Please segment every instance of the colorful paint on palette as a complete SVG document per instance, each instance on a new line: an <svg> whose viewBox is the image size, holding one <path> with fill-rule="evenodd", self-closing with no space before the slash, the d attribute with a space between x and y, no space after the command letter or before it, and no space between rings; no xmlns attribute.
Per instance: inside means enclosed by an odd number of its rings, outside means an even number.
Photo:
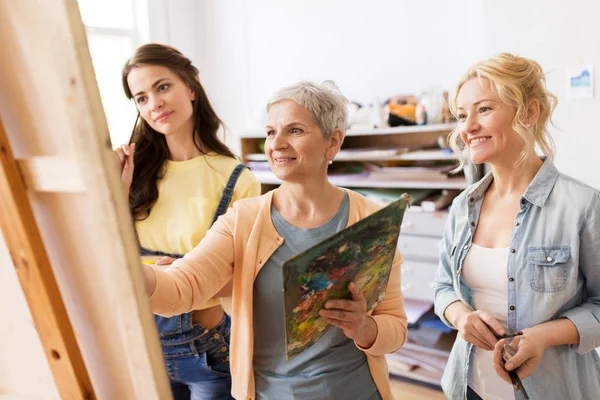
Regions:
<svg viewBox="0 0 600 400"><path fill-rule="evenodd" d="M329 299L348 299L352 296L347 288L350 282L356 282L363 292L369 311L384 299L393 259L397 248L397 243L404 212L410 203L410 196L405 194L397 201L326 240L286 261L283 266L283 275L286 333L286 356L289 360L315 343L332 327L318 313Z"/></svg>

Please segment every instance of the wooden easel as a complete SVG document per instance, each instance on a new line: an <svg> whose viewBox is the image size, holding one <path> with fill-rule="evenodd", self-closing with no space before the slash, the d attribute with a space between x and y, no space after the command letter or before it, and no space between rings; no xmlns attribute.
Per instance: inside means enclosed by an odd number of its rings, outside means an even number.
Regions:
<svg viewBox="0 0 600 400"><path fill-rule="evenodd" d="M0 0L0 41L4 44L0 56L0 143L0 216L4 241L0 239L0 256L5 257L5 240L12 260L0 259L0 271L15 268L56 385L41 393L30 388L37 384L30 361L38 352L28 351L29 343L19 343L19 332L29 333L32 329L26 318L11 324L13 344L4 340L0 328L0 350L16 348L13 360L3 354L0 364L0 399L6 394L32 398L56 399L167 400L172 398L163 358L140 266L136 240L125 196L122 192L117 161L112 148L89 53L86 36L76 0L16 1ZM4 291L6 282L0 280L0 292ZM12 378L18 375L19 386Z"/></svg>
<svg viewBox="0 0 600 400"><path fill-rule="evenodd" d="M60 293L30 204L24 182L20 173L1 120L0 121L0 226L32 315L59 392L63 399L96 399L94 392Z"/></svg>

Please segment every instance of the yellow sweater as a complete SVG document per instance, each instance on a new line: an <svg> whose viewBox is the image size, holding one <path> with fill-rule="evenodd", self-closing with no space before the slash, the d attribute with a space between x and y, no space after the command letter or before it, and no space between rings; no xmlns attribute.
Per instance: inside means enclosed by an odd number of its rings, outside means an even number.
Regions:
<svg viewBox="0 0 600 400"><path fill-rule="evenodd" d="M159 196L148 217L144 220L135 223L140 245L146 249L173 254L185 254L193 249L204 237L211 224L224 189L231 174L240 161L213 152L187 161L178 162L166 161L166 174L158 183ZM249 169L243 169L235 186L230 206L237 200L260 195L260 184ZM212 300L197 309L207 308L219 304L219 300Z"/></svg>
<svg viewBox="0 0 600 400"><path fill-rule="evenodd" d="M253 292L254 280L267 260L283 242L283 238L278 234L271 221L271 207L273 190L262 196L237 202L209 231L203 241L183 258L174 263L166 270L153 269L157 283L150 300L154 313L165 316L176 315L196 309L213 296L233 278L232 322L230 356L233 396L239 400L253 399L255 395L253 368ZM401 255L396 252L384 301L370 312L378 327L377 339L369 349L359 348L366 353L370 371L381 397L385 400L393 399L390 387L386 360L384 354L396 351L406 341L407 319L404 309L400 275ZM348 226L353 224L378 210L379 206L353 191L348 191L350 212Z"/></svg>

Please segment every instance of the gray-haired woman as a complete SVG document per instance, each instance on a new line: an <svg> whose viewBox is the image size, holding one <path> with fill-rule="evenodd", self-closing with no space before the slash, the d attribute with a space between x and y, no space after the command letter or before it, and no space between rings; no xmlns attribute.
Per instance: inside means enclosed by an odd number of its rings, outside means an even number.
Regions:
<svg viewBox="0 0 600 400"><path fill-rule="evenodd" d="M360 290L353 282L349 287L354 299L329 301L320 313L334 327L314 345L291 360L285 359L285 335L281 268L284 261L376 211L379 207L358 194L332 185L327 178L327 168L340 149L347 124L346 100L332 84L317 85L307 82L302 82L279 91L267 106L268 116L265 151L274 174L284 182L280 187L260 197L239 201L217 221L197 247L165 271L143 266L154 312L168 316L192 310L213 296L231 280L233 299L232 312L231 355L232 393L236 399L340 399L392 399L384 354L398 350L406 339L407 323L400 286L400 265L403 260L397 251L384 301L371 312L366 312L366 302Z"/></svg>

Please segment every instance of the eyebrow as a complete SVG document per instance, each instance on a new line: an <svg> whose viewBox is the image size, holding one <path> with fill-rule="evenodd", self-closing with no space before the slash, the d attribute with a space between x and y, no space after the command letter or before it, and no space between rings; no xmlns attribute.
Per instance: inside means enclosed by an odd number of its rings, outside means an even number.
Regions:
<svg viewBox="0 0 600 400"><path fill-rule="evenodd" d="M472 106L476 106L483 102L487 101L490 102L496 102L495 100L489 99L483 99L478 101L472 104L474 105ZM464 108L462 107L457 107L457 110L461 110Z"/></svg>
<svg viewBox="0 0 600 400"><path fill-rule="evenodd" d="M151 88L155 88L157 86L163 81L168 80L168 78L162 78L156 81L152 84ZM144 91L140 91L134 95L134 97L144 93Z"/></svg>
<svg viewBox="0 0 600 400"><path fill-rule="evenodd" d="M304 127L307 126L304 124L299 122L295 122L295 121L285 125L284 128L289 127L296 125ZM271 125L267 125L266 127L267 129L270 128L272 129L273 127Z"/></svg>

